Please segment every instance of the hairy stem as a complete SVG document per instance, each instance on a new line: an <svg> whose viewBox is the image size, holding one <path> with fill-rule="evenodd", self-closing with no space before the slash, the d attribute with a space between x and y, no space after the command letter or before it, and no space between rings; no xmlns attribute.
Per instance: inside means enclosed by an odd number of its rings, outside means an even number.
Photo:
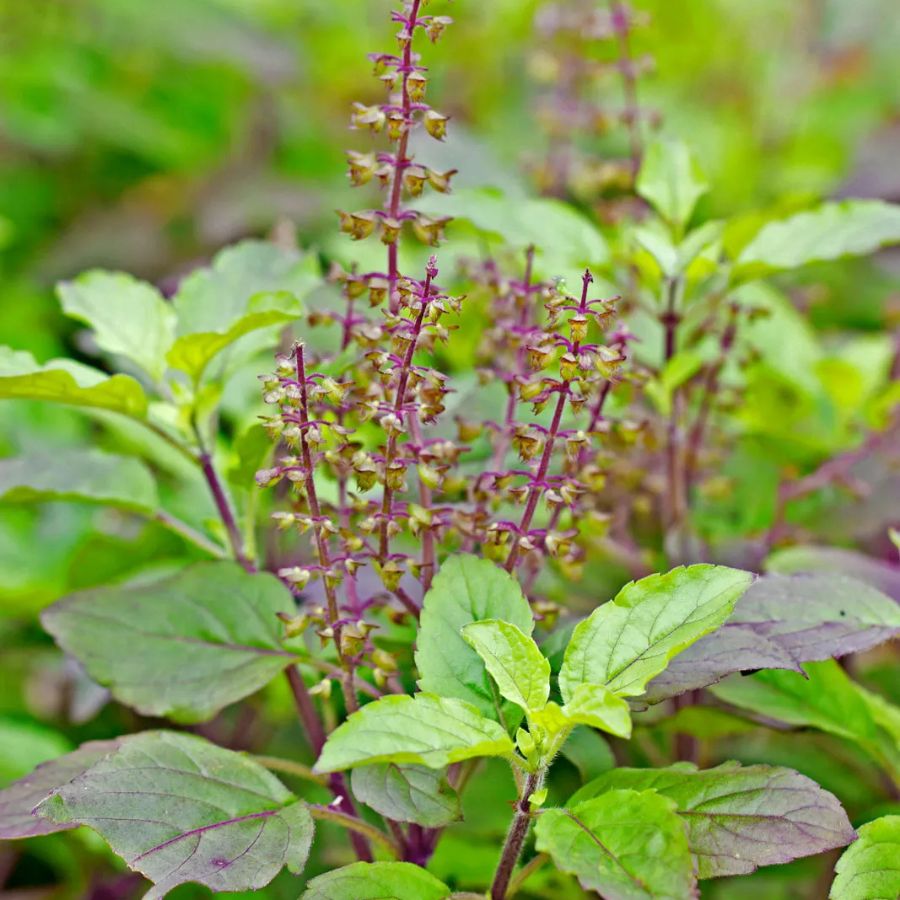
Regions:
<svg viewBox="0 0 900 900"><path fill-rule="evenodd" d="M527 775L515 808L515 813L507 835L490 890L491 900L504 900L512 876L530 827L531 817L530 797L541 788L546 772L545 768Z"/></svg>

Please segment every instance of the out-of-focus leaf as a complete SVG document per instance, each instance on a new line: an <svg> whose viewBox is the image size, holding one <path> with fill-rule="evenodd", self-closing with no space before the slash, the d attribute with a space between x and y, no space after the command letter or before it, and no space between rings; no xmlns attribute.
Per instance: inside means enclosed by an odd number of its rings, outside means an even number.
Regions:
<svg viewBox="0 0 900 900"><path fill-rule="evenodd" d="M842 548L807 545L798 545L776 551L766 560L766 569L771 572L788 574L795 573L830 572L851 576L876 588L900 603L900 566L879 560L858 552Z"/></svg>
<svg viewBox="0 0 900 900"><path fill-rule="evenodd" d="M354 796L377 812L395 821L412 822L428 827L442 827L461 817L459 797L448 782L445 772L418 765L400 765L395 762L362 766L352 771L351 783Z"/></svg>
<svg viewBox="0 0 900 900"><path fill-rule="evenodd" d="M25 503L68 500L107 505L148 513L155 511L159 505L155 482L149 470L139 461L133 458L116 456L96 450L66 449L50 453L42 452L23 457L0 460L0 500L11 503Z"/></svg>
<svg viewBox="0 0 900 900"><path fill-rule="evenodd" d="M814 210L800 213L789 218L767 224L741 252L735 264L732 276L737 280L745 280L824 261L869 254L885 246L900 243L900 205L873 200L847 200L823 205Z"/></svg>
<svg viewBox="0 0 900 900"><path fill-rule="evenodd" d="M433 692L445 697L453 697L472 703L484 714L496 718L497 714L490 677L481 658L462 636L461 630L471 623L487 619L497 619L514 625L526 635L530 635L534 627L533 615L517 581L492 562L473 556L459 555L448 558L441 567L424 599L416 645L415 659L419 674L420 690Z"/></svg>
<svg viewBox="0 0 900 900"><path fill-rule="evenodd" d="M249 301L258 294L285 292L302 299L320 280L318 262L314 254L305 255L264 241L248 240L225 249L217 255L210 266L196 270L182 282L173 301L178 316L177 337L198 334L223 334L249 312L259 312L248 308Z"/></svg>
<svg viewBox="0 0 900 900"><path fill-rule="evenodd" d="M420 694L413 696L387 696L365 706L352 715L329 736L316 765L316 771L330 772L373 763L388 762L423 764L431 768L443 768L454 762L481 756L503 756L513 752L513 745L505 730L494 721L481 715L473 705L454 699L428 694Z"/></svg>
<svg viewBox="0 0 900 900"><path fill-rule="evenodd" d="M380 862L372 863L358 862L328 872L311 880L301 900L445 900L450 894L450 888L419 866L404 862Z"/></svg>
<svg viewBox="0 0 900 900"><path fill-rule="evenodd" d="M160 381L166 369L166 355L174 338L176 318L175 313L156 288L127 274L93 270L83 274L71 282L62 282L57 289L63 310L66 314L87 324L92 328L99 348L110 353L123 356L140 366L155 381Z"/></svg>
<svg viewBox="0 0 900 900"><path fill-rule="evenodd" d="M605 240L599 230L586 218L569 206L557 200L506 196L495 190L484 188L472 188L456 191L448 195L432 195L417 201L417 208L431 215L450 216L455 220L468 223L479 233L487 238L498 237L511 247L523 250L530 246L535 246L538 263L550 275L564 275L570 270L587 266L598 267L608 262L610 254Z"/></svg>
<svg viewBox="0 0 900 900"><path fill-rule="evenodd" d="M611 749L605 739L594 730L586 726L579 726L572 731L561 750L561 754L579 770L583 783L588 781L615 767L616 762Z"/></svg>
<svg viewBox="0 0 900 900"><path fill-rule="evenodd" d="M550 855L558 869L575 875L585 889L596 891L609 900L685 900L699 896L684 822L676 815L676 802L653 791L614 790L566 809L546 809L538 818L536 826L537 849Z"/></svg>
<svg viewBox="0 0 900 900"><path fill-rule="evenodd" d="M223 707L257 691L297 658L281 645L281 627L277 613L292 613L296 606L288 590L271 574L248 574L235 562L198 563L170 577L146 584L110 586L76 593L60 601L42 613L42 623L63 648L81 661L93 679L109 688L117 699L146 715L165 716L184 723L207 720Z"/></svg>
<svg viewBox="0 0 900 900"><path fill-rule="evenodd" d="M547 703L550 690L550 664L540 651L533 639L514 625L495 619L471 623L462 629L463 638L473 647L484 662L488 672L494 680L501 695L524 710L540 709Z"/></svg>
<svg viewBox="0 0 900 900"><path fill-rule="evenodd" d="M260 329L294 321L302 314L303 306L295 295L284 292L256 294L247 301L247 312L235 321L225 330L185 334L177 339L168 354L167 359L171 366L188 374L194 382L198 382L210 361L218 354L243 336Z"/></svg>
<svg viewBox="0 0 900 900"><path fill-rule="evenodd" d="M0 757L0 787L30 773L37 765L65 754L72 746L63 734L47 726L31 721L0 717L0 747L3 747L3 753Z"/></svg>
<svg viewBox="0 0 900 900"><path fill-rule="evenodd" d="M100 371L70 360L57 359L40 366L29 353L0 346L0 399L13 398L32 399L109 410L136 418L146 417L148 400L140 384L129 376L120 374L109 376Z"/></svg>
<svg viewBox="0 0 900 900"><path fill-rule="evenodd" d="M854 831L839 801L808 778L790 769L767 766L743 766L730 762L702 772L690 764L680 764L664 769L616 769L603 775L577 792L569 802L574 805L616 789L651 790L676 802L678 813L686 822L689 847L697 862L700 879L750 873L760 866L779 864L845 845L854 838Z"/></svg>
<svg viewBox="0 0 900 900"><path fill-rule="evenodd" d="M98 741L85 744L73 752L37 766L34 771L0 791L0 839L6 840L38 836L72 828L76 823L56 822L32 814L33 810L54 791L81 774L116 748L117 741Z"/></svg>
<svg viewBox="0 0 900 900"><path fill-rule="evenodd" d="M889 900L900 895L900 815L889 815L860 826L858 838L845 852L835 866L836 876L829 895L830 900Z"/></svg>
<svg viewBox="0 0 900 900"><path fill-rule="evenodd" d="M666 668L672 658L706 634L723 624L733 610L738 599L752 583L753 577L750 573L726 567L702 565L677 568L666 574L656 574L626 585L612 601L601 606L576 628L568 645L559 678L563 699L568 701L580 683L603 684L619 696L634 696L643 693L647 682Z"/></svg>
<svg viewBox="0 0 900 900"><path fill-rule="evenodd" d="M258 890L267 885L284 866L297 875L304 869L315 827L309 812L268 770L242 755L219 747L194 735L151 731L121 739L119 747L57 790L38 807L37 813L60 825L85 824L97 831L133 870L139 871L155 884L145 897L157 900L180 884L196 882L216 891Z"/></svg>
<svg viewBox="0 0 900 900"><path fill-rule="evenodd" d="M680 141L658 139L650 142L646 149L643 162L636 184L637 193L650 203L662 217L668 221L677 231L681 232L690 219L698 200L707 192L709 185L687 145Z"/></svg>
<svg viewBox="0 0 900 900"><path fill-rule="evenodd" d="M797 575L768 575L757 580L738 602L733 614L723 627L700 640L678 657L648 686L647 699L654 702L691 690L708 686L735 672L767 668L800 670L800 663L837 657L871 648L900 633L900 606L889 597L862 581L838 575L801 574Z"/></svg>

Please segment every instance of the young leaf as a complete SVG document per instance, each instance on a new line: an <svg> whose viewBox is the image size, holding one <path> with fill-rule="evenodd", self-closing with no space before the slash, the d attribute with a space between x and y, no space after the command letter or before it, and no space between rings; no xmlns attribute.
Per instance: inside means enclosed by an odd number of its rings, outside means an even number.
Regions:
<svg viewBox="0 0 900 900"><path fill-rule="evenodd" d="M603 684L619 696L634 696L642 693L648 681L665 669L671 658L723 623L731 613L737 600L751 584L753 576L749 573L721 566L695 565L676 569L664 575L656 574L626 585L612 601L601 606L576 627L566 651L559 679L563 699L568 701L580 683Z"/></svg>
<svg viewBox="0 0 900 900"><path fill-rule="evenodd" d="M84 772L115 749L119 742L111 740L86 743L72 752L36 767L34 771L0 791L0 840L27 838L56 832L74 827L74 823L58 823L33 815L32 811L53 792Z"/></svg>
<svg viewBox="0 0 900 900"><path fill-rule="evenodd" d="M33 399L108 410L141 419L146 417L148 402L141 385L132 377L120 374L109 376L100 371L70 360L57 359L40 366L29 353L0 346L0 399Z"/></svg>
<svg viewBox="0 0 900 900"><path fill-rule="evenodd" d="M739 280L761 277L775 272L798 268L812 263L870 254L885 246L900 243L900 205L874 200L847 200L822 205L814 210L800 213L783 220L767 224L740 253L734 267L733 278Z"/></svg>
<svg viewBox="0 0 900 900"><path fill-rule="evenodd" d="M172 576L149 584L108 586L73 594L44 611L41 621L61 647L81 661L93 679L109 688L117 699L146 715L166 716L180 722L203 722L222 708L260 689L297 658L281 646L278 612L293 612L296 604L287 589L270 574L248 574L234 562L197 563Z"/></svg>
<svg viewBox="0 0 900 900"><path fill-rule="evenodd" d="M57 290L64 313L91 326L93 330L98 347L107 352L125 357L135 363L155 381L160 381L166 370L166 354L174 339L176 315L173 309L155 287L126 274L95 270L84 273L73 281L60 283Z"/></svg>
<svg viewBox="0 0 900 900"><path fill-rule="evenodd" d="M800 663L845 655L874 647L900 632L900 605L864 582L834 574L803 574L799 575L769 575L758 579L740 599L731 617L723 627L703 638L676 658L648 687L647 699L654 702L694 689L708 686L735 672L763 668L800 669Z"/></svg>
<svg viewBox="0 0 900 900"><path fill-rule="evenodd" d="M408 862L380 862L372 863L358 862L331 871L310 880L301 900L389 900L445 900L450 894L449 888L422 868Z"/></svg>
<svg viewBox="0 0 900 900"><path fill-rule="evenodd" d="M247 302L247 313L239 317L228 327L222 330L187 334L178 338L166 356L171 366L188 374L195 383L199 382L209 362L223 350L245 335L262 328L294 321L301 315L303 306L294 295L283 292L256 295Z"/></svg>
<svg viewBox="0 0 900 900"><path fill-rule="evenodd" d="M463 637L476 651L484 662L488 672L495 682L501 695L526 711L542 708L548 700L550 688L550 663L541 653L534 640L514 625L494 618L473 623L462 628Z"/></svg>
<svg viewBox="0 0 900 900"><path fill-rule="evenodd" d="M427 827L442 827L460 818L461 814L459 797L447 781L445 772L418 765L400 765L393 762L362 766L353 770L351 780L353 794L362 802L382 815L395 821L411 822Z"/></svg>
<svg viewBox="0 0 900 900"><path fill-rule="evenodd" d="M444 562L425 596L420 620L415 659L419 674L419 689L448 697L454 697L475 705L483 715L498 718L491 682L482 659L462 636L462 630L467 624L486 619L498 619L516 626L526 635L530 635L534 627L532 612L516 579L489 561L470 555L452 556Z"/></svg>
<svg viewBox="0 0 900 900"><path fill-rule="evenodd" d="M652 790L676 802L678 813L686 823L689 847L697 862L700 879L750 873L760 866L779 864L846 845L855 835L840 802L810 779L790 769L760 765L742 767L738 763L730 762L709 770L700 770L685 762L665 769L639 769L619 768L607 773L579 790L569 801L574 805L617 789Z"/></svg>
<svg viewBox="0 0 900 900"><path fill-rule="evenodd" d="M53 793L36 811L59 825L85 824L97 831L132 870L141 872L156 885L145 898L161 898L180 884L196 882L216 891L258 890L267 885L284 866L297 875L305 865L315 828L308 810L266 769L244 756L216 746L197 736L152 730L122 739L120 747Z"/></svg>
<svg viewBox="0 0 900 900"><path fill-rule="evenodd" d="M682 231L690 219L698 200L707 192L709 185L687 145L680 141L657 139L648 144L636 185L637 193L651 204L661 216L669 222L678 232Z"/></svg>
<svg viewBox="0 0 900 900"><path fill-rule="evenodd" d="M562 712L570 721L590 726L624 738L630 738L632 729L631 711L627 702L603 685L581 683L575 688L567 703L562 708Z"/></svg>
<svg viewBox="0 0 900 900"><path fill-rule="evenodd" d="M873 900L877 898L887 900L900 896L900 815L890 815L874 820L859 828L858 838L842 855L835 868L836 876L829 895L830 900Z"/></svg>
<svg viewBox="0 0 900 900"><path fill-rule="evenodd" d="M159 505L155 481L149 471L138 459L110 455L97 450L62 449L49 453L36 452L28 456L0 460L0 499L11 504L66 500L114 506L151 514Z"/></svg>
<svg viewBox="0 0 900 900"><path fill-rule="evenodd" d="M538 818L536 826L536 850L548 853L559 870L575 875L585 889L596 891L608 900L685 900L699 896L684 824L676 813L674 801L653 791L614 790L566 809L546 809Z"/></svg>
<svg viewBox="0 0 900 900"><path fill-rule="evenodd" d="M288 250L266 241L246 240L220 252L210 266L196 270L182 282L173 301L178 316L177 337L203 333L225 333L247 314L255 311L250 306L250 299L259 294L275 292L286 292L302 299L320 280L318 261L314 254L304 255L294 250Z"/></svg>
<svg viewBox="0 0 900 900"><path fill-rule="evenodd" d="M430 694L419 694L414 696L387 696L367 705L352 715L329 736L315 768L319 772L337 771L355 766L382 762L417 763L433 768L443 768L451 763L474 757L507 755L513 751L513 744L506 732L495 722L482 716L472 704Z"/></svg>

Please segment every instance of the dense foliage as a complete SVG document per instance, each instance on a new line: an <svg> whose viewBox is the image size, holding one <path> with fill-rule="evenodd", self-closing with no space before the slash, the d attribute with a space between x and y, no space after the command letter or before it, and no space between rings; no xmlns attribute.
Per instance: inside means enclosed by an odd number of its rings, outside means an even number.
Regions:
<svg viewBox="0 0 900 900"><path fill-rule="evenodd" d="M0 166L3 257L0 435L0 887L17 897L200 897L219 892L280 898L736 898L747 896L887 900L900 896L900 670L892 641L900 632L900 334L897 317L900 192L888 154L900 105L890 3L741 3L589 2L261 2L94 0L11 11L0 121L9 146ZM343 145L349 186L337 180Z"/></svg>

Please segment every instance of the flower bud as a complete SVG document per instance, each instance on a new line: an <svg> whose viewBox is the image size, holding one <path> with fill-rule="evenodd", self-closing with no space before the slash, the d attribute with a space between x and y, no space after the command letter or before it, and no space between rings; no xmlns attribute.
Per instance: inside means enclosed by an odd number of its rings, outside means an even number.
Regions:
<svg viewBox="0 0 900 900"><path fill-rule="evenodd" d="M411 71L407 76L406 84L408 93L410 98L413 102L419 102L424 98L427 84L427 79L423 72L417 71Z"/></svg>
<svg viewBox="0 0 900 900"><path fill-rule="evenodd" d="M448 118L434 110L429 109L425 112L423 120L427 131L434 139L442 141L446 135Z"/></svg>
<svg viewBox="0 0 900 900"><path fill-rule="evenodd" d="M386 119L385 113L377 106L367 106L356 101L353 105L353 112L351 116L351 127L356 128L362 128L367 127L375 132L379 132L383 129Z"/></svg>
<svg viewBox="0 0 900 900"><path fill-rule="evenodd" d="M374 230L376 222L374 215L370 212L350 213L342 211L337 211L340 218L340 230L344 233L348 234L355 240L363 239L371 235Z"/></svg>

